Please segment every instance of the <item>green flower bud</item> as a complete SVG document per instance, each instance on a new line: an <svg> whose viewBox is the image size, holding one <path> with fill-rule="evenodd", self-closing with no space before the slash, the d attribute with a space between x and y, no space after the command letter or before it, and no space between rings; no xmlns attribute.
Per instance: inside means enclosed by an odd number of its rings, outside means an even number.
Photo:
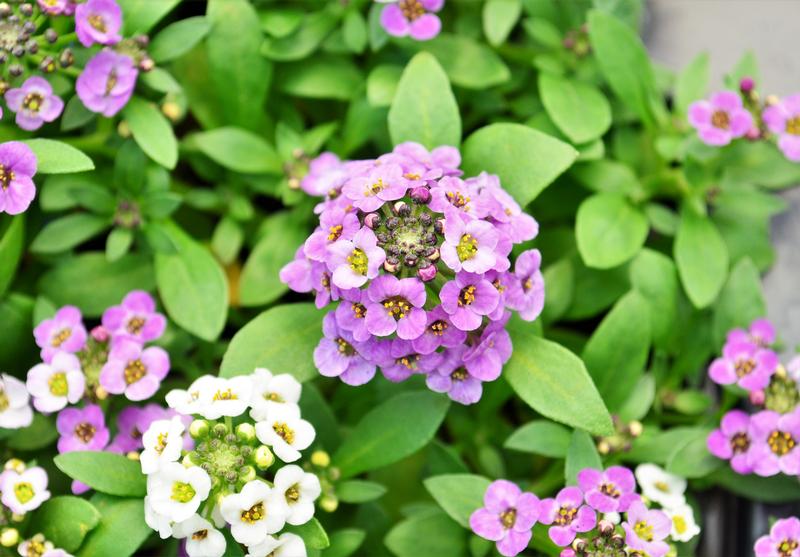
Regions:
<svg viewBox="0 0 800 557"><path fill-rule="evenodd" d="M256 450L253 459L256 465L262 470L267 468L274 463L274 456L270 450L266 445L260 445Z"/></svg>
<svg viewBox="0 0 800 557"><path fill-rule="evenodd" d="M193 439L199 439L203 438L207 436L209 432L209 424L207 420L195 420L190 424L189 431L190 434Z"/></svg>
<svg viewBox="0 0 800 557"><path fill-rule="evenodd" d="M239 480L246 483L251 481L256 478L256 471L253 466L247 465L249 466L243 466L239 471Z"/></svg>
<svg viewBox="0 0 800 557"><path fill-rule="evenodd" d="M244 442L249 443L254 441L256 437L255 427L250 423L241 423L236 428L236 435L238 439Z"/></svg>
<svg viewBox="0 0 800 557"><path fill-rule="evenodd" d="M12 547L17 545L19 541L19 531L15 528L4 528L0 534L0 544L4 547Z"/></svg>
<svg viewBox="0 0 800 557"><path fill-rule="evenodd" d="M214 437L222 438L228 433L228 429L226 425L222 423L217 423L212 430Z"/></svg>

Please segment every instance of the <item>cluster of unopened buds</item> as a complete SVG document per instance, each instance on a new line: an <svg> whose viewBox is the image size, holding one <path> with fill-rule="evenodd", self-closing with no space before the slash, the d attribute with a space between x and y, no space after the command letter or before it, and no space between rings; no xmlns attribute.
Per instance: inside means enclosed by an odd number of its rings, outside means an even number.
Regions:
<svg viewBox="0 0 800 557"><path fill-rule="evenodd" d="M195 444L194 450L186 451L183 440L185 425L179 417L153 422L143 436L144 450L140 456L142 471L148 476L145 503L146 522L164 538L171 536L185 540L185 551L191 557L221 557L226 551L225 537L219 529L229 524L233 540L246 546L248 557L305 557L306 551L302 538L285 528L305 524L313 518L316 500L322 491L316 475L295 464L315 439L314 426L302 419L298 403L302 387L290 374L275 375L264 369L257 369L253 374L229 379L205 375L192 383L188 390L174 390L167 394L167 403L183 416L195 416L188 429ZM275 462L275 455L284 465L266 474Z"/></svg>
<svg viewBox="0 0 800 557"><path fill-rule="evenodd" d="M723 146L738 138L745 138L750 141L763 140L775 140L778 147L787 159L796 162L800 162L800 94L790 95L781 99L772 95L768 96L762 101L755 87L753 78L746 77L741 79L738 92L727 90L715 93L707 100L695 101L689 108L688 116L690 124L696 129L701 140L708 145Z"/></svg>
<svg viewBox="0 0 800 557"><path fill-rule="evenodd" d="M713 361L709 369L710 378L720 385L736 385L747 392L750 404L760 410L752 414L736 408L723 415L719 429L713 430L708 439L708 450L718 458L729 460L733 470L741 474L755 474L761 476L772 476L780 473L796 476L800 473L800 392L797 387L800 376L800 357L794 357L786 367L782 365L777 354L772 349L776 340L775 328L764 318L753 322L748 330L736 329L729 332L721 356Z"/></svg>
<svg viewBox="0 0 800 557"><path fill-rule="evenodd" d="M6 462L0 475L0 536L0 547L17 548L19 555L25 556L32 555L39 557L72 557L65 551L56 547L39 533L28 539L22 539L19 526L28 523L28 514L39 508L51 495L48 489L48 475L43 468L36 466L28 466L21 460L13 458ZM5 554L1 548L0 553Z"/></svg>
<svg viewBox="0 0 800 557"><path fill-rule="evenodd" d="M577 485L563 488L554 498L540 499L534 494L521 491L514 483L499 479L491 484L484 495L484 507L473 512L469 521L471 529L479 536L495 542L499 553L507 557L513 557L526 549L532 536L532 529L537 522L549 526L548 534L553 543L563 548L560 557L663 557L670 552L671 544L688 541L700 533L693 511L685 500L686 480L670 474L653 464L641 464L634 472L622 466L612 466L604 471L590 468L583 469L577 476ZM642 493L636 493L637 481Z"/></svg>
<svg viewBox="0 0 800 557"><path fill-rule="evenodd" d="M339 378L349 385L360 385L372 380L378 367L389 381L402 381L415 374L424 374L429 388L465 405L477 402L482 394L482 382L497 380L513 349L505 325L514 309L526 321L536 320L544 304L544 283L540 269L541 257L538 250L522 251L511 265L512 246L535 238L539 227L501 186L497 176L485 174L462 180L460 151L452 147L439 147L430 152L417 143L404 143L375 160L341 161L329 152L314 159L300 186L309 194L326 197L317 207L321 223L282 271L280 279L296 292L315 292L318 308L336 304L323 320L323 338L314 353L314 362L322 375Z"/></svg>

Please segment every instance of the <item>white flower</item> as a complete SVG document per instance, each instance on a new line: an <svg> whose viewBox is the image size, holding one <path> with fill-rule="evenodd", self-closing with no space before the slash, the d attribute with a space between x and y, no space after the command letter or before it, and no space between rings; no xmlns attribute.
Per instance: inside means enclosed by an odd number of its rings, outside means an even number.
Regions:
<svg viewBox="0 0 800 557"><path fill-rule="evenodd" d="M273 452L283 461L289 463L298 460L302 454L298 451L306 449L313 443L315 436L315 430L310 423L300 418L300 409L296 406L284 405L273 410L267 420L256 424L256 435L261 442L272 447Z"/></svg>
<svg viewBox="0 0 800 557"><path fill-rule="evenodd" d="M226 549L226 542L224 536L219 530L215 529L211 523L198 515L196 514L186 520L174 526L173 533L176 538L186 538L186 544L185 549L189 557L222 557Z"/></svg>
<svg viewBox="0 0 800 557"><path fill-rule="evenodd" d="M71 554L70 554L64 550L59 548L55 548L47 550L43 553L41 557L75 557Z"/></svg>
<svg viewBox="0 0 800 557"><path fill-rule="evenodd" d="M240 493L225 496L221 504L221 512L226 521L231 525L231 533L235 540L248 546L260 544L265 540L268 534L272 534L281 530L285 524L286 506L279 498L275 491L265 483L259 480L252 480L243 487Z"/></svg>
<svg viewBox="0 0 800 557"><path fill-rule="evenodd" d="M151 474L157 471L167 463L176 461L180 458L183 445L183 434L185 427L179 416L174 416L169 420L155 420L142 437L144 449L140 456L141 467L144 474Z"/></svg>
<svg viewBox="0 0 800 557"><path fill-rule="evenodd" d="M649 499L659 504L666 509L670 509L685 504L685 498L684 494L687 487L687 480L667 472L655 464L647 464L641 464L636 468L635 473L636 478L642 490L642 494Z"/></svg>
<svg viewBox="0 0 800 557"><path fill-rule="evenodd" d="M210 477L202 468L195 466L187 468L177 462L164 463L159 471L149 476L147 490L153 510L175 522L180 522L189 518L197 511L201 503L208 497L211 485Z"/></svg>
<svg viewBox="0 0 800 557"><path fill-rule="evenodd" d="M692 539L700 533L700 529L695 520L693 509L688 504L683 504L663 511L669 516L672 521L672 528L670 536L673 541L686 542Z"/></svg>
<svg viewBox="0 0 800 557"><path fill-rule="evenodd" d="M235 417L244 413L248 407L250 401L252 389L252 381L250 376L237 376L228 379L224 378L214 378L214 382L210 384L209 391L210 395L205 402L197 412L207 419L217 419L223 416Z"/></svg>
<svg viewBox="0 0 800 557"><path fill-rule="evenodd" d="M35 408L41 412L55 412L64 408L68 403L73 404L79 401L83 396L85 387L85 379L79 359L72 354L65 352L58 352L49 363L39 363L28 371L26 386L28 391L34 397L33 404Z"/></svg>
<svg viewBox="0 0 800 557"><path fill-rule="evenodd" d="M175 389L168 392L165 398L169 407L184 415L199 414L203 408L207 405L214 393L213 387L217 378L210 375L205 375L195 380L187 390Z"/></svg>
<svg viewBox="0 0 800 557"><path fill-rule="evenodd" d="M11 429L17 429L27 427L32 423L33 417L33 412L29 404L29 394L23 382L7 374L2 374L0 377L0 428Z"/></svg>
<svg viewBox="0 0 800 557"><path fill-rule="evenodd" d="M20 543L17 549L19 555L23 557L37 556L46 557L73 557L60 549L56 549L51 541L46 540L42 534L37 534L30 538Z"/></svg>
<svg viewBox="0 0 800 557"><path fill-rule="evenodd" d="M269 535L266 540L259 545L249 547L246 557L307 557L307 553L305 545L301 537L288 532L283 534L278 538Z"/></svg>
<svg viewBox="0 0 800 557"><path fill-rule="evenodd" d="M158 533L161 539L169 538L172 534L172 528L174 523L168 516L157 513L152 507L149 496L145 496L144 501L144 510L145 522L150 528Z"/></svg>
<svg viewBox="0 0 800 557"><path fill-rule="evenodd" d="M250 416L255 420L266 420L272 408L286 404L296 405L300 398L302 386L295 378L288 374L273 375L269 370L262 368L257 368L251 377L253 388L250 403L251 409Z"/></svg>
<svg viewBox="0 0 800 557"><path fill-rule="evenodd" d="M320 481L316 475L304 472L298 465L287 465L278 470L274 479L274 489L283 499L287 507L287 513L286 522L292 525L299 525L307 522L314 516L314 501L320 496L321 490Z"/></svg>
<svg viewBox="0 0 800 557"><path fill-rule="evenodd" d="M603 519L612 523L613 524L620 524L621 522L621 517L620 513L616 512L610 512L603 515Z"/></svg>
<svg viewBox="0 0 800 557"><path fill-rule="evenodd" d="M20 473L13 469L5 470L0 476L0 488L2 504L9 508L13 513L24 514L37 508L46 500L50 498L50 493L47 489L48 483L48 475L42 467L30 467Z"/></svg>

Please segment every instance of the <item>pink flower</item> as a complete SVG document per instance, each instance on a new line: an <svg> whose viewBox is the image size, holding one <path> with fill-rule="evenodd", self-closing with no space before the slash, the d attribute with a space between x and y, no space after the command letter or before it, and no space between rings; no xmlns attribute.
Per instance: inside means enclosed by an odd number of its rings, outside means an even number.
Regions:
<svg viewBox="0 0 800 557"><path fill-rule="evenodd" d="M794 516L789 518L776 521L772 526L769 535L763 536L757 540L754 549L756 557L800 557L800 520Z"/></svg>
<svg viewBox="0 0 800 557"><path fill-rule="evenodd" d="M111 45L118 43L122 38L119 32L122 25L122 11L114 0L88 0L87 2L78 4L75 10L75 29L79 40L83 46L89 47L94 44Z"/></svg>
<svg viewBox="0 0 800 557"><path fill-rule="evenodd" d="M82 321L81 311L75 306L64 306L58 310L53 318L45 320L34 329L34 335L37 344L41 349L41 356L44 362L48 363L58 351L71 353L75 353L83 349L86 343L87 333Z"/></svg>
<svg viewBox="0 0 800 557"><path fill-rule="evenodd" d="M58 444L59 453L75 451L101 451L107 444L109 440L109 431L105 424L105 418L100 406L92 404L81 409L75 408L68 408L63 410L58 414L57 427L60 437Z"/></svg>
<svg viewBox="0 0 800 557"><path fill-rule="evenodd" d="M626 512L632 502L640 500L639 496L635 493L636 481L632 471L622 466L613 466L604 471L588 468L581 470L578 475L578 485L585 494L586 502L596 510L603 513L618 512Z"/></svg>
<svg viewBox="0 0 800 557"><path fill-rule="evenodd" d="M484 507L473 512L469 520L471 529L478 535L486 539L496 542L497 549L502 556L513 557L526 549L532 536L532 529L540 515L540 501L534 494L522 491L514 484L505 480L497 480L490 484L484 496Z"/></svg>
<svg viewBox="0 0 800 557"><path fill-rule="evenodd" d="M741 99L737 93L730 91L723 91L712 95L711 100L702 100L692 103L689 108L688 118L691 125L697 129L700 139L708 145L721 146L729 144L732 139L744 136L752 126L752 115L743 106Z"/></svg>
<svg viewBox="0 0 800 557"><path fill-rule="evenodd" d="M754 320L750 325L748 330L737 328L730 331L727 336L726 343L743 342L749 342L765 348L773 344L776 339L776 335L774 327L769 320L763 318Z"/></svg>
<svg viewBox="0 0 800 557"><path fill-rule="evenodd" d="M800 93L783 98L779 103L768 107L764 110L762 117L770 131L778 135L778 145L787 159L796 162L800 162Z"/></svg>
<svg viewBox="0 0 800 557"><path fill-rule="evenodd" d="M110 117L118 113L129 101L134 91L138 75L138 70L133 60L129 56L105 49L90 59L76 82L76 91L81 101L88 110Z"/></svg>
<svg viewBox="0 0 800 557"><path fill-rule="evenodd" d="M672 521L665 513L659 510L650 510L640 501L634 501L627 512L627 521L622 524L626 534L626 542L632 549L644 552L651 557L663 557L669 550L669 545L663 540L669 536L672 526Z"/></svg>
<svg viewBox="0 0 800 557"><path fill-rule="evenodd" d="M365 212L375 211L382 206L384 202L398 200L404 196L409 186L408 181L403 175L403 168L397 164L386 164L375 167L366 175L355 177L346 182L342 190L345 195L353 201L353 205Z"/></svg>
<svg viewBox="0 0 800 557"><path fill-rule="evenodd" d="M420 41L430 40L438 35L441 29L441 20L433 13L441 10L444 4L444 0L400 0L384 7L380 19L381 24L388 34L399 37L410 36L414 39Z"/></svg>
<svg viewBox="0 0 800 557"><path fill-rule="evenodd" d="M709 368L709 375L714 382L725 385L737 383L741 387L749 391L763 389L767 386L779 363L777 355L770 350L760 348L749 342L735 342L724 345L723 356L714 360Z"/></svg>
<svg viewBox="0 0 800 557"><path fill-rule="evenodd" d="M363 228L356 233L352 239L340 239L329 247L328 267L332 273L332 283L338 287L345 289L362 287L368 280L375 278L386 257L385 252L377 246L377 239L372 231L367 228Z"/></svg>
<svg viewBox="0 0 800 557"><path fill-rule="evenodd" d="M122 340L113 346L109 354L107 363L103 366L99 379L101 384L110 394L124 394L129 400L136 401L144 400L152 396L158 389L162 380L166 377L170 368L169 354L161 348L157 347L144 348L135 341L127 340Z"/></svg>
<svg viewBox="0 0 800 557"><path fill-rule="evenodd" d="M103 327L112 335L113 339L125 338L135 340L141 343L157 340L164 332L166 325L166 318L161 314L156 312L155 301L147 292L136 290L126 295L121 305L109 307L104 313L102 319Z"/></svg>
<svg viewBox="0 0 800 557"><path fill-rule="evenodd" d="M27 210L36 194L36 188L32 179L37 170L37 159L34 153L26 144L15 141L0 143L0 213L5 212L11 215L19 214Z"/></svg>
<svg viewBox="0 0 800 557"><path fill-rule="evenodd" d="M494 267L497 261L495 250L498 242L499 235L494 225L486 221L480 220L473 220L466 223L456 216L452 218L447 218L445 225L445 240L440 249L442 259L449 268L457 272L462 270L472 273L482 273L488 271Z"/></svg>
<svg viewBox="0 0 800 557"><path fill-rule="evenodd" d="M25 81L20 88L9 89L5 94L5 100L10 110L16 113L16 123L20 128L30 131L37 130L46 122L52 122L59 117L64 107L64 103L60 97L54 94L51 84L42 77L32 76Z"/></svg>
<svg viewBox="0 0 800 557"><path fill-rule="evenodd" d="M553 498L546 499L541 502L541 511L540 522L547 525L552 525L548 532L550 539L557 545L563 547L572 543L577 533L588 532L595 527L597 520L595 511L589 506L584 504L584 496L579 487L565 487Z"/></svg>
<svg viewBox="0 0 800 557"><path fill-rule="evenodd" d="M753 470L750 454L752 445L752 437L750 429L750 417L747 413L740 410L732 410L723 417L719 429L713 431L706 442L710 453L719 458L731 461L731 468L739 474L750 474Z"/></svg>

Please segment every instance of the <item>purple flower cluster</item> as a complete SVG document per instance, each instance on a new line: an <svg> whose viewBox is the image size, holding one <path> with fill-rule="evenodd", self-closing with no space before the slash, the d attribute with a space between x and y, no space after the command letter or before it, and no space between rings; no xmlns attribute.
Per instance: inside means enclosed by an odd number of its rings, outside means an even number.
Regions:
<svg viewBox="0 0 800 557"><path fill-rule="evenodd" d="M492 482L484 495L484 507L473 512L469 521L472 531L483 538L496 542L499 553L507 557L515 556L527 548L532 536L532 528L537 522L549 526L548 534L553 543L561 547L570 547L561 553L562 557L591 554L589 546L602 537L615 547L655 557L663 557L668 551L673 522L667 512L647 507L636 491L636 480L632 471L622 466L613 466L604 471L588 468L578 474L578 486L563 487L554 498L541 499L530 493L524 493L513 483L503 480ZM610 516L615 513L625 518L619 528L602 515Z"/></svg>
<svg viewBox="0 0 800 557"><path fill-rule="evenodd" d="M170 367L169 356L163 348L145 344L160 338L166 326L166 318L156 311L155 301L147 292L133 291L126 296L121 304L107 309L102 318L102 324L87 333L80 310L72 306L61 307L53 317L42 322L34 330L34 336L41 351L42 363L35 365L28 374L27 386L37 409L44 412L56 411L82 400L86 391L95 399L102 399L108 394L124 394L129 400L140 401L151 397L159 388Z"/></svg>
<svg viewBox="0 0 800 557"><path fill-rule="evenodd" d="M795 362L789 363L789 371L780 364L777 354L770 349L776 339L774 327L766 320L758 319L752 323L748 330L736 329L728 334L722 357L715 359L709 369L709 375L715 382L725 385L736 383L748 391L750 403L762 409L752 415L742 410L731 410L724 415L718 428L709 435L707 442L709 451L718 458L729 460L733 470L740 474L756 474L760 476L771 476L781 473L792 475L800 475L800 411Z"/></svg>
<svg viewBox="0 0 800 557"><path fill-rule="evenodd" d="M405 143L375 160L343 161L327 152L310 163L310 172L300 184L305 192L326 197L317 207L321 223L296 254L296 258L281 270L280 279L296 292L314 292L319 309L336 303L323 322L323 337L313 356L321 375L337 377L349 385L360 385L372 380L378 367L390 381L401 381L415 374L425 374L429 388L464 404L476 403L482 395L482 383L497 379L513 348L505 324L515 309L524 320L536 320L544 304L544 284L540 269L541 257L537 250L522 251L512 267L511 247L536 237L538 226L502 188L497 176L486 174L463 180L458 149L442 146L430 152L417 143Z"/></svg>
<svg viewBox="0 0 800 557"><path fill-rule="evenodd" d="M761 103L755 89L755 82L750 78L742 78L739 93L727 90L715 93L707 100L700 100L691 104L688 111L688 121L697 131L699 138L705 143L712 146L725 146L735 139L744 137L750 140L768 139L774 137L778 147L787 159L794 162L800 162L800 94L790 95L781 99L768 95L765 103Z"/></svg>

